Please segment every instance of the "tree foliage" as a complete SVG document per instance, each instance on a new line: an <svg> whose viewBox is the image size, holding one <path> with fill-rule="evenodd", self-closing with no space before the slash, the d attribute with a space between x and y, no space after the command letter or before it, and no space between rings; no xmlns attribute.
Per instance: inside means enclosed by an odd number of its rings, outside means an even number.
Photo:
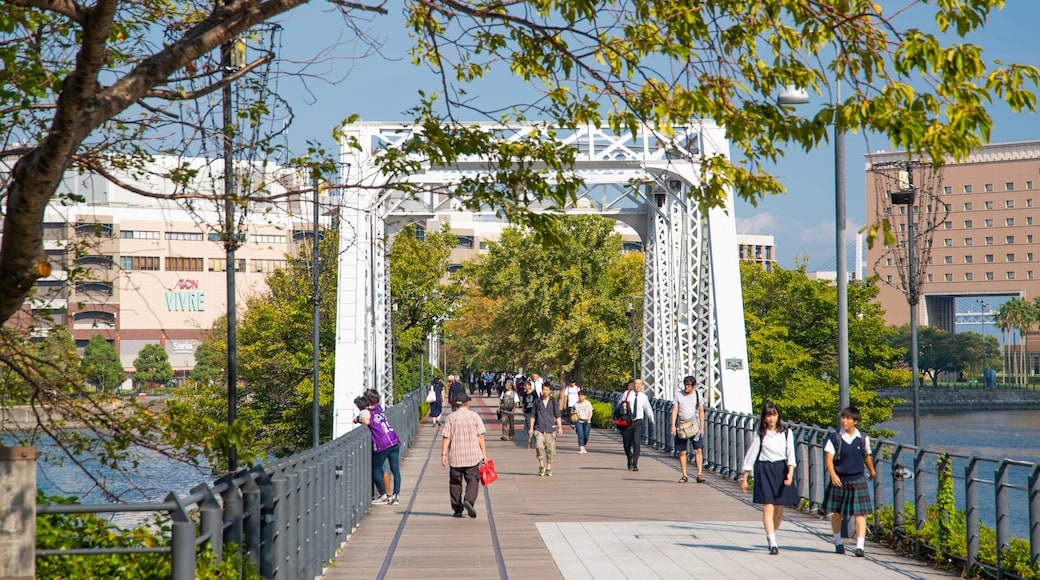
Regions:
<svg viewBox="0 0 1040 580"><path fill-rule="evenodd" d="M139 385L143 383L145 387L157 385L165 386L174 378L174 372L165 348L158 344L152 343L143 347L134 361L135 370L133 374L133 380Z"/></svg>
<svg viewBox="0 0 1040 580"><path fill-rule="evenodd" d="M83 368L88 382L95 387L96 391L99 395L110 395L125 381L125 375L122 363L116 350L102 335L95 334L89 341L84 350L83 363Z"/></svg>
<svg viewBox="0 0 1040 580"><path fill-rule="evenodd" d="M422 363L418 359L424 355L425 340L454 310L462 293L458 283L443 280L448 269L451 250L458 245L457 237L448 231L447 223L438 231L424 231L420 239L414 226L406 227L394 238L389 255L390 289L393 302L393 334L396 370L395 377L395 389L399 394L419 387Z"/></svg>
<svg viewBox="0 0 1040 580"><path fill-rule="evenodd" d="M614 220L592 216L569 217L562 221L560 230L548 241L518 228L506 228L499 242L489 244L489 252L464 268L469 301L460 318L448 325L457 346L465 351L465 360L471 368L509 369L522 367L529 372L564 376L590 386L614 387L630 374L631 344L625 297L643 294L643 262L641 253L622 254L622 238L614 232Z"/></svg>
<svg viewBox="0 0 1040 580"><path fill-rule="evenodd" d="M972 332L963 332L951 334L937 327L927 326L918 326L918 369L931 380L933 386L937 386L942 373L951 373L955 377L967 374L981 374L985 367L991 369L1000 363L999 344L995 337L982 335ZM896 329L896 335L888 337L891 345L906 352L903 361L905 368L910 368L910 325L902 325Z"/></svg>
<svg viewBox="0 0 1040 580"><path fill-rule="evenodd" d="M793 271L775 267L769 273L756 264L742 262L741 267L749 356L752 395L756 408L763 400L771 400L779 405L787 419L825 426L834 425L838 408L837 361L837 297L833 285L826 281L807 279L803 265ZM908 383L908 372L894 369L904 352L891 346L888 339L896 332L885 326L880 307L873 301L878 292L875 284L856 282L848 286L848 316L850 399L862 412L865 427L882 423L890 416L894 402L883 399L874 392L878 387Z"/></svg>

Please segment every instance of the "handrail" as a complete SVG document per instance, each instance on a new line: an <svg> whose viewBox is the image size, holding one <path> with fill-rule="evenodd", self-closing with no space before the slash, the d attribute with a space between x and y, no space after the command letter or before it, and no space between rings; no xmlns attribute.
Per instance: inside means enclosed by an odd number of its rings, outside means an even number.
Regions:
<svg viewBox="0 0 1040 580"><path fill-rule="evenodd" d="M146 547L37 549L37 557L76 555L172 553L172 579L189 580L195 578L197 548L206 544L220 559L225 547L231 545L253 561L262 576L271 579L294 579L319 576L323 566L334 558L336 551L365 514L371 498L371 438L367 429L357 429L322 445L270 463L225 475L209 485L198 485L183 497L171 492L162 502L38 505L36 514L67 514L140 512L168 514L172 522L170 542L165 546ZM400 403L387 408L386 413L405 449L415 440L418 430L420 391L405 394ZM196 509L198 523L189 515Z"/></svg>

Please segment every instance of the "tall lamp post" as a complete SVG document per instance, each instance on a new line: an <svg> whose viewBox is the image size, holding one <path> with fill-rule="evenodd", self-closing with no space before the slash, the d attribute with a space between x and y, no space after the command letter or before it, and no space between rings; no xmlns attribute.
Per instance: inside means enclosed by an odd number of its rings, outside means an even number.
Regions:
<svg viewBox="0 0 1040 580"><path fill-rule="evenodd" d="M835 230L837 309L838 343L837 347L839 394L839 410L850 406L849 381L848 310L848 280L846 246L846 229L845 144L844 133L835 120L833 132L834 141L835 189ZM788 85L780 94L777 101L779 105L799 105L809 103L808 92ZM840 82L837 86L837 101L840 102ZM837 423L840 429L840 417Z"/></svg>
<svg viewBox="0 0 1040 580"><path fill-rule="evenodd" d="M914 229L915 224L914 213L914 205L916 194L912 181L912 175L908 169L907 173L908 179L905 189L890 193L892 205L906 206L907 220L907 297L910 308L910 346L912 382L913 420L914 446L920 447L918 357L917 316L918 297L916 288L915 239Z"/></svg>

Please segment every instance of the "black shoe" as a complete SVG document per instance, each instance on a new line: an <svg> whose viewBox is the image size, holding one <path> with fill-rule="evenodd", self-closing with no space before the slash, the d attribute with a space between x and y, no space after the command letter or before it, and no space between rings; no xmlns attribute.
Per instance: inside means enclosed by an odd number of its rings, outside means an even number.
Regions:
<svg viewBox="0 0 1040 580"><path fill-rule="evenodd" d="M864 549L860 548L857 548L854 553L856 557L863 557L865 556Z"/></svg>
<svg viewBox="0 0 1040 580"><path fill-rule="evenodd" d="M474 507L472 503L467 499L462 502L465 509L470 518L476 518L477 514Z"/></svg>
<svg viewBox="0 0 1040 580"><path fill-rule="evenodd" d="M631 469L631 470L636 472L639 471L638 467L634 466Z"/></svg>
<svg viewBox="0 0 1040 580"><path fill-rule="evenodd" d="M458 518L462 518L463 516L464 515L460 512L454 512L452 515L453 517Z"/></svg>
<svg viewBox="0 0 1040 580"><path fill-rule="evenodd" d="M778 547L774 546L770 547L769 548L769 554L772 555L778 555L779 551Z"/></svg>
<svg viewBox="0 0 1040 580"><path fill-rule="evenodd" d="M843 544L838 544L836 545L835 546L835 553L840 554L845 554L845 548Z"/></svg>

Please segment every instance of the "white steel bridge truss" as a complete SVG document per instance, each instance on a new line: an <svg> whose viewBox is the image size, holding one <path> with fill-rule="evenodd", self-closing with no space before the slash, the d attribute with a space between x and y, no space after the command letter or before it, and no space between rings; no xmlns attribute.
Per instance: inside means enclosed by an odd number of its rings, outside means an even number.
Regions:
<svg viewBox="0 0 1040 580"><path fill-rule="evenodd" d="M574 169L587 185L575 207L567 208L567 213L595 213L625 222L641 236L645 254L641 372L649 396L671 397L685 375L695 375L708 405L750 414L751 402L743 310L732 199L725 208L702 213L687 193L699 185L698 158L730 154L721 128L705 123L676 129L671 139L646 129L634 136L591 125L572 130L556 129L566 143L581 151ZM361 148L344 147L341 154L343 172L341 183L360 185L343 191L341 202L334 413L334 437L351 430L357 412L352 400L366 388L377 388L387 399L392 392L392 321L387 254L394 235L408 224L457 207L451 187L462 176L488 171L491 161L481 158L465 159L451 167L427 167L423 173L409 176L409 181L425 185L420 195L407 195L386 184L374 163L379 150L402 143L418 130L414 125L397 123L355 123L344 126L344 139L359 143ZM535 125L478 125L506 140L528 136Z"/></svg>

